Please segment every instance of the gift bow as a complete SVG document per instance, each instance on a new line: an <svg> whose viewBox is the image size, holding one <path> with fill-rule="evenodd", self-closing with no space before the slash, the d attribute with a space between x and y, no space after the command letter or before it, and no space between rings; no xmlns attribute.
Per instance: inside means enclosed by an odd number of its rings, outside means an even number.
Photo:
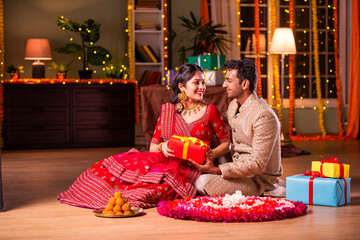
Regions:
<svg viewBox="0 0 360 240"><path fill-rule="evenodd" d="M331 158L327 159L320 155L320 157L324 159L323 161L319 161L321 162L320 171L321 175L323 172L323 164L326 163L331 163L338 164L340 168L340 174L339 178L343 178L344 176L344 166L343 164L338 162L338 158L334 157L329 157Z"/></svg>
<svg viewBox="0 0 360 240"><path fill-rule="evenodd" d="M328 178L320 173L321 172L315 171L305 171L304 174L306 176L310 176L317 177Z"/></svg>
<svg viewBox="0 0 360 240"><path fill-rule="evenodd" d="M173 137L176 138L180 139L184 144L183 155L182 159L187 159L187 154L189 143L192 142L194 144L200 144L200 147L204 147L207 148L207 144L206 144L202 141L194 137L183 137L174 135Z"/></svg>

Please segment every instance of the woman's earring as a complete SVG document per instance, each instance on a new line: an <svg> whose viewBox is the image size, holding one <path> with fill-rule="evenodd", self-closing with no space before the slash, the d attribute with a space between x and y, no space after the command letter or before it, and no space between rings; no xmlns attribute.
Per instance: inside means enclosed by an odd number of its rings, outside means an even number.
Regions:
<svg viewBox="0 0 360 240"><path fill-rule="evenodd" d="M187 99L187 96L185 92L184 91L180 91L182 92L178 94L178 98L180 101L181 102L182 102Z"/></svg>

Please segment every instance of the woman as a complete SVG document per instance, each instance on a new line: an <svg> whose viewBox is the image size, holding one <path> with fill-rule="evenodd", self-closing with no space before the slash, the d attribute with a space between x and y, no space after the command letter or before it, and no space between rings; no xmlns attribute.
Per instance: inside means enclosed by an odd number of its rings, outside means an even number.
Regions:
<svg viewBox="0 0 360 240"><path fill-rule="evenodd" d="M174 158L174 152L168 148L168 142L172 135L191 136L210 143L214 134L220 144L213 149L209 149L206 154L207 162L228 152L230 141L222 116L215 106L202 102L205 90L203 69L196 64L185 64L179 68L174 77L172 87L174 94L169 103L162 105L162 111L157 123L150 147L150 152L139 152L133 149L128 152L115 155L100 161L84 172L72 185L66 192L60 193L58 197L60 202L75 206L87 207L97 209L104 208L111 196L117 191L121 191L124 196L128 198L130 205L142 207L154 207L161 200L170 200L181 197L195 196L197 192L194 186L195 181L202 174L188 161Z"/></svg>

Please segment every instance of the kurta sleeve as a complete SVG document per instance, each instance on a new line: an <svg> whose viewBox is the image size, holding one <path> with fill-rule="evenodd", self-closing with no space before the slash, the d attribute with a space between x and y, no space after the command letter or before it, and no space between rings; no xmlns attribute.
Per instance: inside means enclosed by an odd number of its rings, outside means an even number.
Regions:
<svg viewBox="0 0 360 240"><path fill-rule="evenodd" d="M214 132L220 143L222 143L228 141L229 141L229 135L227 130L225 124L224 120L221 114L217 108L213 105L211 105L210 116L210 120L211 126Z"/></svg>
<svg viewBox="0 0 360 240"><path fill-rule="evenodd" d="M245 153L237 153L236 151L233 157L233 162L231 162L219 165L220 169L224 178L236 178L247 177L258 174L263 171L267 164L274 150L275 142L279 140L278 136L280 131L280 124L275 115L267 111L263 111L262 113L258 115L252 125L253 138L252 141L252 146L250 151Z"/></svg>

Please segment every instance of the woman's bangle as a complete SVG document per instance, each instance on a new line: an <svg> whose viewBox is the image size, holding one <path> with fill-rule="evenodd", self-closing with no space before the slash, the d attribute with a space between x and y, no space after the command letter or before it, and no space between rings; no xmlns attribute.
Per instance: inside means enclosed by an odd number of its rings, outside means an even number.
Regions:
<svg viewBox="0 0 360 240"><path fill-rule="evenodd" d="M161 142L158 146L159 153L160 152L162 152L162 146L164 143L165 142Z"/></svg>

